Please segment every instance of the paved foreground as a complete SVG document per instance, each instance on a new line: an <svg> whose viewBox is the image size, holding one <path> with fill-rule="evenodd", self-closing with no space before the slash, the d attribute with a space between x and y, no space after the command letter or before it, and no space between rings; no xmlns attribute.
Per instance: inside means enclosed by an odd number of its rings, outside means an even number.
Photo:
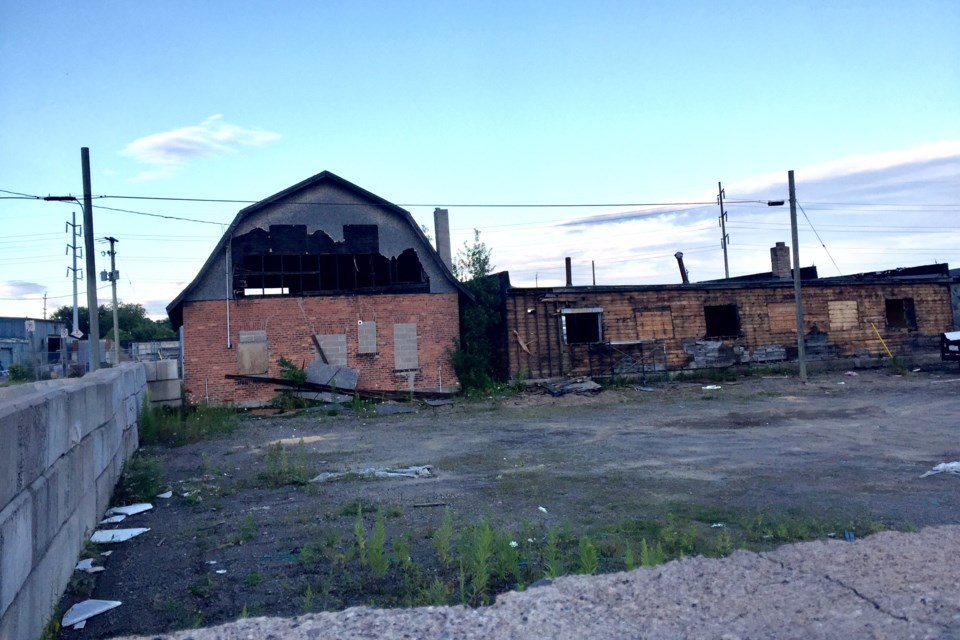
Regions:
<svg viewBox="0 0 960 640"><path fill-rule="evenodd" d="M736 552L726 559L689 558L652 568L601 576L560 578L549 585L501 595L494 606L478 609L458 607L382 610L356 608L289 619L267 618L249 619L207 629L184 631L149 638L211 640L284 639L365 639L422 638L442 640L504 638L714 638L728 640L763 638L891 638L960 638L960 526L939 526L912 533L884 532L856 542L833 541L793 544L765 553Z"/></svg>

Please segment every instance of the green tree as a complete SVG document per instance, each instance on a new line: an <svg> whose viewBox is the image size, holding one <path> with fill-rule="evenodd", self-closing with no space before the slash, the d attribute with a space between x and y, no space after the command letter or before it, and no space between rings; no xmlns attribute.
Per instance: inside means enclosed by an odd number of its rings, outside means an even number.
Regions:
<svg viewBox="0 0 960 640"><path fill-rule="evenodd" d="M162 340L176 338L176 333L172 328L169 319L153 320L147 317L145 307L136 303L117 303L120 342ZM113 338L113 324L112 305L99 305L98 310L98 324L101 338ZM72 307L62 306L51 315L52 320L65 323L72 331ZM85 335L89 333L90 326L88 308L78 306L78 326Z"/></svg>
<svg viewBox="0 0 960 640"><path fill-rule="evenodd" d="M461 317L461 334L460 341L453 354L454 367L464 391L481 391L493 385L496 380L496 343L503 330L503 318L501 308L500 279L492 275L493 265L491 259L492 250L480 240L480 232L475 229L473 244L465 243L454 258L453 271L456 277L461 280L474 299L463 306Z"/></svg>

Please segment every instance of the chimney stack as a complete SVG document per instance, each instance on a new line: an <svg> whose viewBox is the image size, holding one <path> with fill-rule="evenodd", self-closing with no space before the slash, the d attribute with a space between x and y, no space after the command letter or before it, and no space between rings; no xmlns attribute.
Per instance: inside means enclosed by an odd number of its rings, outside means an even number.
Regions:
<svg viewBox="0 0 960 640"><path fill-rule="evenodd" d="M775 247L770 248L772 271L773 278L792 278L792 270L790 262L790 249L786 247L784 242L777 242Z"/></svg>
<svg viewBox="0 0 960 640"><path fill-rule="evenodd" d="M447 209L435 208L434 215L434 228L436 247L438 253L443 263L452 271L452 257L450 237L449 215Z"/></svg>
<svg viewBox="0 0 960 640"><path fill-rule="evenodd" d="M572 263L570 257L565 257L565 263L566 287L572 287Z"/></svg>

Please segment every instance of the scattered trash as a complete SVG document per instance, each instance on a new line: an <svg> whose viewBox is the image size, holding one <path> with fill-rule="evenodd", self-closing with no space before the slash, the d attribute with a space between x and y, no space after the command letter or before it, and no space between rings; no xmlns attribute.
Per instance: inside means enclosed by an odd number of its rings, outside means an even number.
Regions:
<svg viewBox="0 0 960 640"><path fill-rule="evenodd" d="M119 601L100 600L88 599L72 606L64 615L61 622L61 627L71 627L85 621L90 618L120 606L122 603Z"/></svg>
<svg viewBox="0 0 960 640"><path fill-rule="evenodd" d="M538 506L538 510L545 514L549 512L547 510L546 508L542 506Z"/></svg>
<svg viewBox="0 0 960 640"><path fill-rule="evenodd" d="M210 560L205 563L208 565L215 565L219 562L216 560Z"/></svg>
<svg viewBox="0 0 960 640"><path fill-rule="evenodd" d="M156 496L158 498L164 499L168 499L172 498L173 492L171 491L167 491Z"/></svg>
<svg viewBox="0 0 960 640"><path fill-rule="evenodd" d="M721 390L723 386L719 385L707 385L702 387L703 390Z"/></svg>
<svg viewBox="0 0 960 640"><path fill-rule="evenodd" d="M126 516L121 514L108 517L101 520L100 524L116 524L121 522L126 519Z"/></svg>
<svg viewBox="0 0 960 640"><path fill-rule="evenodd" d="M855 533L852 531L848 530L844 531L844 540L848 542L852 542L855 541Z"/></svg>
<svg viewBox="0 0 960 640"><path fill-rule="evenodd" d="M857 372L853 371L846 371L845 374L847 376L853 377L854 376L858 376L859 374Z"/></svg>
<svg viewBox="0 0 960 640"><path fill-rule="evenodd" d="M941 473L947 473L960 475L960 461L954 461L956 462L941 463L935 466L930 470L921 475L920 478L922 478Z"/></svg>
<svg viewBox="0 0 960 640"><path fill-rule="evenodd" d="M651 387L642 386L638 386L633 388L636 389L634 390L645 392L655 392L656 390L655 388Z"/></svg>
<svg viewBox="0 0 960 640"><path fill-rule="evenodd" d="M104 557L109 557L113 552L112 550L108 550L101 553L100 555Z"/></svg>
<svg viewBox="0 0 960 640"><path fill-rule="evenodd" d="M836 538L836 533L834 532L829 532L827 535L828 538L832 539Z"/></svg>
<svg viewBox="0 0 960 640"><path fill-rule="evenodd" d="M389 468L383 469L367 468L358 472L344 472L340 473L326 472L319 474L309 482L320 483L335 480L348 476L357 476L371 478L396 478L400 477L417 479L426 478L431 478L436 476L432 465L423 465L421 466L413 466L402 468Z"/></svg>
<svg viewBox="0 0 960 640"><path fill-rule="evenodd" d="M123 542L151 530L148 528L133 528L129 529L98 530L90 537L91 542L98 544Z"/></svg>
<svg viewBox="0 0 960 640"><path fill-rule="evenodd" d="M922 369L918 367L919 368L912 369L912 372L917 373L917 372L921 372Z"/></svg>
<svg viewBox="0 0 960 640"><path fill-rule="evenodd" d="M127 516L131 516L153 509L153 505L149 503L139 503L135 504L111 508L107 510L107 516L121 514Z"/></svg>
<svg viewBox="0 0 960 640"><path fill-rule="evenodd" d="M387 415L407 413L416 413L418 410L416 406L390 403L391 404L379 404L375 405L375 412L380 415Z"/></svg>
<svg viewBox="0 0 960 640"><path fill-rule="evenodd" d="M83 571L90 574L101 572L106 570L104 567L94 567L92 564L93 560L89 557L88 559L80 560L77 564L75 568L76 571Z"/></svg>
<svg viewBox="0 0 960 640"><path fill-rule="evenodd" d="M845 385L845 382L843 381L841 381L836 384L838 385Z"/></svg>
<svg viewBox="0 0 960 640"><path fill-rule="evenodd" d="M724 528L727 526L723 523L718 523L713 523L711 526L711 528Z"/></svg>
<svg viewBox="0 0 960 640"><path fill-rule="evenodd" d="M228 573L226 569L219 569L215 571L216 574L221 575Z"/></svg>
<svg viewBox="0 0 960 640"><path fill-rule="evenodd" d="M513 540L511 540L509 544L510 547L512 548L516 548L519 546L517 542Z"/></svg>
<svg viewBox="0 0 960 640"><path fill-rule="evenodd" d="M451 399L441 399L435 400L427 399L423 401L428 405L432 407L444 406L449 405L453 405L454 401Z"/></svg>
<svg viewBox="0 0 960 640"><path fill-rule="evenodd" d="M554 397L560 397L569 393L592 393L602 391L602 386L588 378L575 378L577 379L568 380L553 384L544 382L539 385Z"/></svg>
<svg viewBox="0 0 960 640"><path fill-rule="evenodd" d="M85 620L76 624L71 627L74 630L81 630L85 628L86 624L86 620Z"/></svg>

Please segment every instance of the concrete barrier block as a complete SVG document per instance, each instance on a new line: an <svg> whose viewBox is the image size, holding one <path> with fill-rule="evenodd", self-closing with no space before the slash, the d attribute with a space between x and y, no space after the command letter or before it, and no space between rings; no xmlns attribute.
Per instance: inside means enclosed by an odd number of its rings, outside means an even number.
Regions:
<svg viewBox="0 0 960 640"><path fill-rule="evenodd" d="M159 401L176 400L181 398L181 392L179 380L170 380L154 382L148 385L151 400L155 402Z"/></svg>
<svg viewBox="0 0 960 640"><path fill-rule="evenodd" d="M32 581L28 580L28 584L23 588L0 619L0 639L39 638L42 631L42 624L38 626L35 620L39 617L40 609L34 605L33 596L35 590L32 586ZM52 611L48 611L48 618Z"/></svg>
<svg viewBox="0 0 960 640"><path fill-rule="evenodd" d="M84 412L80 420L82 427L82 437L85 437L95 429L99 427L102 423L100 417L103 411L98 407L100 400L98 386L91 381L85 383L78 392L83 394L84 400L81 406Z"/></svg>
<svg viewBox="0 0 960 640"><path fill-rule="evenodd" d="M42 476L32 483L29 489L32 517L32 536L34 543L32 565L37 563L54 535L60 527L59 501L55 492L51 492L49 478L56 478L56 471L50 468L46 475Z"/></svg>
<svg viewBox="0 0 960 640"><path fill-rule="evenodd" d="M137 395L128 396L124 401L124 418L122 424L123 429L125 430L137 424L140 410L140 406Z"/></svg>
<svg viewBox="0 0 960 640"><path fill-rule="evenodd" d="M71 436L67 418L69 410L68 395L64 388L50 390L46 395L47 412L45 426L47 433L47 440L45 466L49 467L60 457L66 454L71 445Z"/></svg>
<svg viewBox="0 0 960 640"><path fill-rule="evenodd" d="M18 490L17 484L18 472L18 446L16 446L19 431L18 414L13 404L6 404L0 407L0 443L10 443L0 447L0 508L7 504L16 494Z"/></svg>
<svg viewBox="0 0 960 640"><path fill-rule="evenodd" d="M33 551L31 496L28 492L22 492L0 512L0 617L5 612L19 592L30 573L32 565Z"/></svg>
<svg viewBox="0 0 960 640"><path fill-rule="evenodd" d="M17 491L24 490L46 470L48 435L46 425L46 408L43 402L43 397L34 395L29 402L21 405L18 417L17 448L18 452L17 465Z"/></svg>
<svg viewBox="0 0 960 640"><path fill-rule="evenodd" d="M178 364L176 360L164 360L156 363L157 365L157 380L179 380L178 369Z"/></svg>
<svg viewBox="0 0 960 640"><path fill-rule="evenodd" d="M51 490L57 498L58 504L57 508L59 512L61 523L70 517L77 505L84 489L82 484L78 481L80 477L79 460L78 456L65 456L55 467L55 478L51 475L51 480L55 480L56 484L52 485Z"/></svg>
<svg viewBox="0 0 960 640"><path fill-rule="evenodd" d="M36 635L23 637L38 637L42 627L54 611L60 597L69 582L84 542L83 530L79 525L79 517L76 515L67 521L54 538L51 544L31 575L27 588L30 594L30 600L35 608L32 618L24 621L32 629L36 629Z"/></svg>

